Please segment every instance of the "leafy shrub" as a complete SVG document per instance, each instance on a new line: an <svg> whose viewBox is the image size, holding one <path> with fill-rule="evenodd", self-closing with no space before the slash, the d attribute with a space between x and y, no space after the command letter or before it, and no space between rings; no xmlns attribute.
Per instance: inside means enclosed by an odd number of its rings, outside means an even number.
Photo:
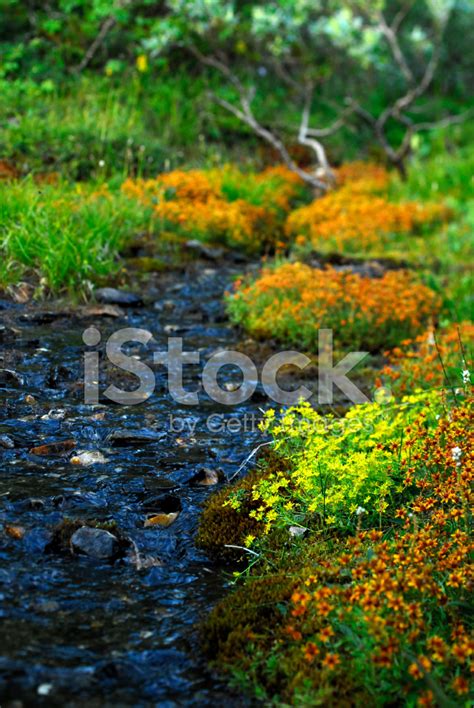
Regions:
<svg viewBox="0 0 474 708"><path fill-rule="evenodd" d="M472 422L472 398L461 396L456 402L436 391L411 397L402 404L383 410L376 405L353 409L342 423L339 443L331 439L316 413L305 406L288 411L279 422L270 415L267 426L274 437L277 454L291 462L288 475L262 477L250 493L268 512L261 524L282 524L310 524L309 535L277 550L261 536L253 543L262 560L239 590L225 598L214 610L204 627L207 651L259 697L286 705L330 705L353 704L460 705L469 692L468 665L474 649L467 622L472 576L470 533L473 471ZM362 479L378 482L374 466L391 481L391 504L380 513L370 501L363 512L352 507L355 502L348 476L357 487ZM332 534L306 512L313 498L319 511L334 500L334 489L344 489L344 497L337 500L340 527L333 526ZM326 495L317 482L325 473L330 477ZM276 511L276 517L267 522L270 510Z"/></svg>
<svg viewBox="0 0 474 708"><path fill-rule="evenodd" d="M237 283L235 291L228 296L228 309L234 322L242 325L252 334L258 337L275 337L283 342L314 350L317 346L318 330L322 328L332 328L339 343L356 349L361 347L373 351L391 346L419 332L430 315L436 312L439 305L437 296L423 284L417 283L409 273L402 271L388 271L381 278L373 279L350 272L331 268L320 270L301 263L284 263L275 267L265 268L257 279Z"/></svg>

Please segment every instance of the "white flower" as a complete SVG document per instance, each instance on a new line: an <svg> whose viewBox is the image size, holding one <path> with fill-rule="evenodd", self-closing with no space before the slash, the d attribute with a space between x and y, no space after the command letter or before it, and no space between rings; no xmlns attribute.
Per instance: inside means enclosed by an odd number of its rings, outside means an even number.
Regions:
<svg viewBox="0 0 474 708"><path fill-rule="evenodd" d="M465 385L469 383L470 383L470 373L468 369L464 369L462 372L462 378L463 382Z"/></svg>
<svg viewBox="0 0 474 708"><path fill-rule="evenodd" d="M100 166L101 168L105 166L105 161L101 159L98 164L99 164L99 168Z"/></svg>
<svg viewBox="0 0 474 708"><path fill-rule="evenodd" d="M361 506L358 506L355 512L356 515L359 516L365 513L366 513L366 509Z"/></svg>
<svg viewBox="0 0 474 708"><path fill-rule="evenodd" d="M462 456L462 450L457 445L456 447L452 448L452 458L456 463L458 465L460 464L460 460Z"/></svg>

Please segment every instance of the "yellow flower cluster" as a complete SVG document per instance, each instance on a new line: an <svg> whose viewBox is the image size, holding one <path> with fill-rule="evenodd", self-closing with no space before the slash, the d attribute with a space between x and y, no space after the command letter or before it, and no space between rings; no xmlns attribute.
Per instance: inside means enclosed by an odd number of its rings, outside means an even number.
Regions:
<svg viewBox="0 0 474 708"><path fill-rule="evenodd" d="M275 451L291 464L289 473L277 471L256 481L250 493L253 507L248 516L263 523L265 533L276 525L282 527L299 522L314 529L330 526L346 529L357 524L357 518L362 512L367 519L377 523L401 492L399 471L405 454L400 446L404 431L422 412L434 422L436 414L443 410L440 395L423 393L405 398L397 407L388 409L385 405L377 403L355 406L342 419L320 415L307 403L289 409L277 420L274 410L268 411L262 428L273 436ZM227 504L236 510L240 509L244 500L240 494L230 498Z"/></svg>

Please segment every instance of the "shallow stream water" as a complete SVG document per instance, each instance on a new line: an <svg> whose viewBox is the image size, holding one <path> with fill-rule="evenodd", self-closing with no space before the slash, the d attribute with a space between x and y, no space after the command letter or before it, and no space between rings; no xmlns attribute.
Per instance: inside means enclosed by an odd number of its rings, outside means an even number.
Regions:
<svg viewBox="0 0 474 708"><path fill-rule="evenodd" d="M215 488L189 484L200 465L221 471L229 479L262 437L253 429L252 413L258 418L262 397L258 395L231 411L203 396L198 408L176 404L167 393L165 368L156 367L156 392L143 404L125 407L106 401L94 407L83 403L83 330L92 324L102 332L102 344L110 332L125 326L149 329L154 337L151 348L164 349L170 332L182 337L185 350L198 349L204 358L220 347L232 348L238 334L226 323L221 296L232 280L232 270L195 268L185 276L164 275L147 295L147 306L126 309L126 316L117 318L69 315L53 308L49 312L3 302L0 308L3 367L20 375L3 374L0 383L1 416L0 436L7 436L0 448L0 704L61 706L127 705L142 706L244 705L208 669L199 649L195 626L226 590L230 572L215 565L195 547L194 538L202 503ZM48 553L51 529L65 518L116 522L121 531L133 540L141 556L157 558L162 564L141 569L128 562L97 561L86 556ZM144 528L148 502L165 494L178 497L183 511L169 528ZM61 455L38 456L29 452L33 446L73 438L77 449ZM70 457L79 450L100 451L109 462L85 467L71 464ZM113 430L146 433L151 441L123 441L119 447L106 439ZM199 383L198 368L189 366L184 385L193 391ZM5 525L21 526L26 532L21 539L5 533ZM218 429L232 417L246 423L246 432L235 430L237 423ZM107 386L110 367L102 366L101 392ZM235 371L228 370L223 379L239 380ZM195 429L182 429L184 420ZM136 353L146 356L138 344ZM213 416L211 429L206 421Z"/></svg>

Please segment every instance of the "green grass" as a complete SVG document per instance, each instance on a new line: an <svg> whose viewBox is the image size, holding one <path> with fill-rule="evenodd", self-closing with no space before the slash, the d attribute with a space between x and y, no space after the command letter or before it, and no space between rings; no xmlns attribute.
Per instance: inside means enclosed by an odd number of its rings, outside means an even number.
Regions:
<svg viewBox="0 0 474 708"><path fill-rule="evenodd" d="M146 228L150 218L150 211L118 192L104 195L99 186L88 185L80 190L66 183L55 185L39 185L29 178L23 181L0 185L0 251L2 258L0 265L0 285L5 286L24 278L33 278L42 292L68 290L86 290L90 282L116 272L120 266L118 254L137 231Z"/></svg>
<svg viewBox="0 0 474 708"><path fill-rule="evenodd" d="M413 161L407 181L393 180L390 191L392 199L415 199L434 202L444 201L453 211L454 217L451 222L425 235L423 239L414 240L409 237L402 237L399 244L401 253L405 252L422 267L429 265L434 272L424 271L424 280L443 297L444 305L443 318L445 322L472 319L474 306L472 297L473 285L471 266L474 256L474 154L468 146L447 153L441 150L449 138L445 131L440 131L433 139L433 154L426 158ZM472 131L467 125L457 129L457 135L464 144Z"/></svg>

